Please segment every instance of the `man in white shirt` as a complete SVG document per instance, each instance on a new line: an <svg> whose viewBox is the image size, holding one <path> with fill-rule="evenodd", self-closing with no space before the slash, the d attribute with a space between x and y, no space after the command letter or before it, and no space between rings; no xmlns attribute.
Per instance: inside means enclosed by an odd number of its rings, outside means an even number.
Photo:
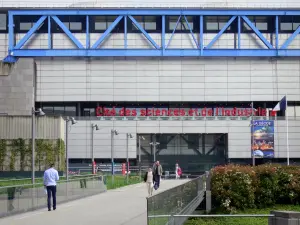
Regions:
<svg viewBox="0 0 300 225"><path fill-rule="evenodd" d="M47 169L44 173L44 186L46 187L47 191L47 195L48 211L51 211L51 196L52 194L53 204L53 210L56 210L56 181L60 180L59 179L58 171L53 168L55 164L51 164L49 169Z"/></svg>

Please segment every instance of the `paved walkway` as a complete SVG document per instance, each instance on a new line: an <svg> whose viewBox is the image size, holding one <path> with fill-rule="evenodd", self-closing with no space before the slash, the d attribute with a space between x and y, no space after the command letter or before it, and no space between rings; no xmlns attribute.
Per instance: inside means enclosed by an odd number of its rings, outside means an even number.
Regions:
<svg viewBox="0 0 300 225"><path fill-rule="evenodd" d="M147 225L146 208L147 189L145 184L137 184L110 191L83 199L78 200L59 205L57 206L57 210L55 211L48 212L46 207L42 210L26 213L0 219L0 225L101 225ZM170 188L181 184L187 182L187 180L162 180L160 189L154 192L155 194Z"/></svg>

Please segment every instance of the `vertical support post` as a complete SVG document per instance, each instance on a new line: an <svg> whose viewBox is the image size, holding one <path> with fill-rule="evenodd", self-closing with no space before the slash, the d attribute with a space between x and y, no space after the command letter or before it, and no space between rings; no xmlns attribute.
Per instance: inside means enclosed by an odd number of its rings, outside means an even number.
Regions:
<svg viewBox="0 0 300 225"><path fill-rule="evenodd" d="M89 17L87 14L86 19L86 49L89 49L90 47L90 36L89 21Z"/></svg>
<svg viewBox="0 0 300 225"><path fill-rule="evenodd" d="M252 101L252 105L251 109L252 107L251 120L251 146L252 162L252 166L255 166L255 159L254 150L252 149L254 142L254 127L253 118L254 114L253 116L254 111L253 113L254 109L254 104Z"/></svg>
<svg viewBox="0 0 300 225"><path fill-rule="evenodd" d="M14 40L14 18L12 13L10 11L9 13L9 17L8 15L9 22L8 20L9 24L8 22L9 38L9 51L12 51L14 47L14 43L15 45Z"/></svg>
<svg viewBox="0 0 300 225"><path fill-rule="evenodd" d="M126 181L128 185L129 181L129 158L128 153L129 149L128 144L129 146L129 133L127 133L126 142Z"/></svg>
<svg viewBox="0 0 300 225"><path fill-rule="evenodd" d="M32 178L31 176L32 180L32 184L35 184L35 108L32 108L32 113L31 111L32 115Z"/></svg>
<svg viewBox="0 0 300 225"><path fill-rule="evenodd" d="M92 124L91 140L91 154L92 168L92 173L93 175L95 170L94 165L94 124Z"/></svg>
<svg viewBox="0 0 300 225"><path fill-rule="evenodd" d="M127 49L127 16L124 16L124 48Z"/></svg>
<svg viewBox="0 0 300 225"><path fill-rule="evenodd" d="M154 153L153 154L153 159L155 163L156 161L156 141L153 145L153 149Z"/></svg>
<svg viewBox="0 0 300 225"><path fill-rule="evenodd" d="M141 137L140 134L138 139L139 141L138 146L139 144L138 153L139 157L138 155L139 169L139 177L141 182Z"/></svg>
<svg viewBox="0 0 300 225"><path fill-rule="evenodd" d="M203 15L200 15L200 41L199 39L200 47L200 54L202 57L203 53Z"/></svg>
<svg viewBox="0 0 300 225"><path fill-rule="evenodd" d="M275 21L275 33L276 31L275 36L275 41L276 49L280 48L279 47L279 18L280 17L276 16Z"/></svg>
<svg viewBox="0 0 300 225"><path fill-rule="evenodd" d="M163 15L162 18L162 33L161 40L162 52L162 56L164 55L165 49L165 15Z"/></svg>
<svg viewBox="0 0 300 225"><path fill-rule="evenodd" d="M288 115L288 98L286 94L286 111L285 115L286 119L286 135L287 141L286 139L287 143L286 141L287 147L287 164L289 167L290 163L289 148L289 130Z"/></svg>
<svg viewBox="0 0 300 225"><path fill-rule="evenodd" d="M206 213L210 213L210 212L212 208L211 192L211 174L208 172L206 172L206 192L205 190L206 196L205 194L206 198Z"/></svg>
<svg viewBox="0 0 300 225"><path fill-rule="evenodd" d="M114 132L112 129L111 134L111 166L112 168L111 167L112 179L112 186L114 183Z"/></svg>
<svg viewBox="0 0 300 225"><path fill-rule="evenodd" d="M52 49L52 41L51 26L51 16L48 16L48 49Z"/></svg>
<svg viewBox="0 0 300 225"><path fill-rule="evenodd" d="M69 179L69 163L68 148L68 132L69 124L69 120L67 117L66 122L66 142L65 146L66 156L66 178L68 182Z"/></svg>
<svg viewBox="0 0 300 225"><path fill-rule="evenodd" d="M242 48L241 47L241 19L239 15L238 17L238 49Z"/></svg>

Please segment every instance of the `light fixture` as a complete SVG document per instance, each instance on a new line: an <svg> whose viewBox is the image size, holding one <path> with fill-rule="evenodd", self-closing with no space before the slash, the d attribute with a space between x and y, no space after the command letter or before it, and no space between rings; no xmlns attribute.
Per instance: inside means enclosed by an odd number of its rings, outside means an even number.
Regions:
<svg viewBox="0 0 300 225"><path fill-rule="evenodd" d="M71 117L70 120L72 125L76 124L78 122L73 118L75 117Z"/></svg>
<svg viewBox="0 0 300 225"><path fill-rule="evenodd" d="M34 112L32 112L39 116L43 116L46 114L41 110L43 109L39 108L35 111L34 109Z"/></svg>
<svg viewBox="0 0 300 225"><path fill-rule="evenodd" d="M117 130L113 129L112 128L111 132L116 135L120 134L119 133Z"/></svg>

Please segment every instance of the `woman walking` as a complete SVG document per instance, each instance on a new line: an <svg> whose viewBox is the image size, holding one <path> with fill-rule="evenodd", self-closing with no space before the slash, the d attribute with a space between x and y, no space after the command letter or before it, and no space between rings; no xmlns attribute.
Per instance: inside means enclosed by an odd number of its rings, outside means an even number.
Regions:
<svg viewBox="0 0 300 225"><path fill-rule="evenodd" d="M148 168L148 170L145 175L144 180L146 182L148 193L148 197L152 196L153 190L153 175L152 168Z"/></svg>

